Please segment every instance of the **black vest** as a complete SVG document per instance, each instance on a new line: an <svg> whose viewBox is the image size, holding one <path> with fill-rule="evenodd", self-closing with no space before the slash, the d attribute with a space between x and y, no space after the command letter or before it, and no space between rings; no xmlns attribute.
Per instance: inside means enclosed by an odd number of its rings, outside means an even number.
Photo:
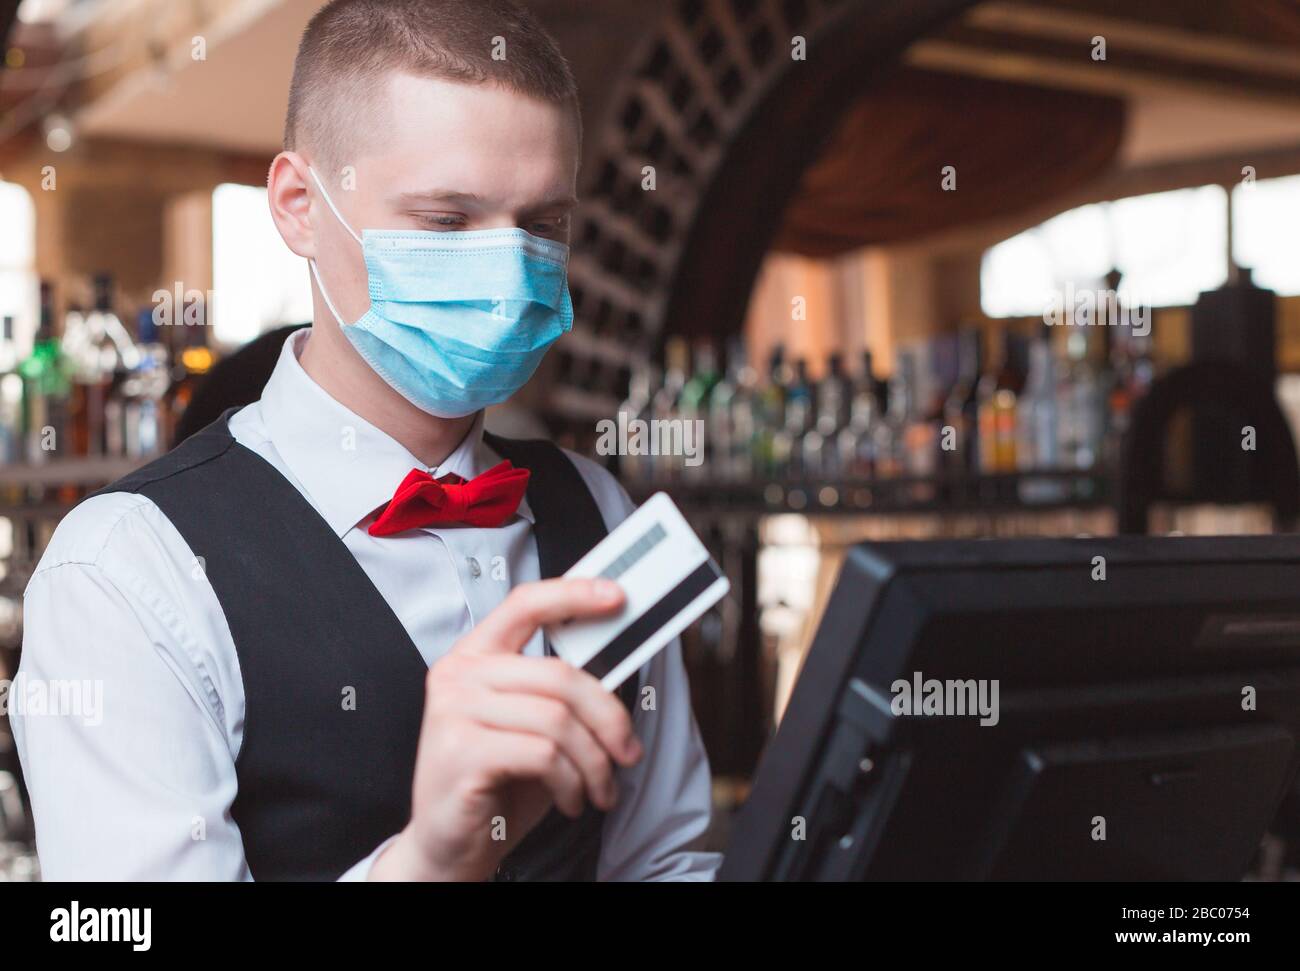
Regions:
<svg viewBox="0 0 1300 971"><path fill-rule="evenodd" d="M333 880L407 824L427 665L399 621L344 544L293 485L260 456L235 442L226 424L233 410L170 452L101 491L141 493L159 506L201 563L224 611L238 656L246 701L243 743L236 763L238 790L231 812L240 829L251 874L257 880ZM559 576L607 534L600 511L573 463L551 442L510 440L485 435L492 450L532 473L527 490L543 579ZM591 806L575 821L553 809L504 860L495 877L501 880L593 880L599 855L603 814ZM633 676L619 693L630 709L639 679ZM344 706L350 688L356 704Z"/></svg>

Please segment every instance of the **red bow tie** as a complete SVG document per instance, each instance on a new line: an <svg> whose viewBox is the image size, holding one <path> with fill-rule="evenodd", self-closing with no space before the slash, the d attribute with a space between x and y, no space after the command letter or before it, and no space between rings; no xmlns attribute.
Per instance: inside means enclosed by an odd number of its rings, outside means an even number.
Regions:
<svg viewBox="0 0 1300 971"><path fill-rule="evenodd" d="M435 479L420 469L412 469L398 487L393 497L367 531L373 536L388 536L411 529L440 524L460 524L479 527L499 527L515 513L525 492L530 474L528 470L515 468L508 460L503 462L468 481L454 474Z"/></svg>

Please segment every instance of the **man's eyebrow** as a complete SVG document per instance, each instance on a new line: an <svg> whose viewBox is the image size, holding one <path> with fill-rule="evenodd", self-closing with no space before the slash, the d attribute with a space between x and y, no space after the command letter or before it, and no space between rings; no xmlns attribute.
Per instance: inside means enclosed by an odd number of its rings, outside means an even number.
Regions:
<svg viewBox="0 0 1300 971"><path fill-rule="evenodd" d="M566 210L575 208L578 204L578 199L571 194L565 193L539 201L527 207L526 212L536 212L551 209L562 209Z"/></svg>
<svg viewBox="0 0 1300 971"><path fill-rule="evenodd" d="M437 202L465 203L475 205L483 205L486 200L478 194L448 189L430 189L430 190L406 192L395 196L392 202L399 206L412 206ZM525 212L535 212L554 208L570 210L578 205L578 201L572 194L564 193L527 205Z"/></svg>
<svg viewBox="0 0 1300 971"><path fill-rule="evenodd" d="M405 192L394 197L393 201L400 205L413 205L435 201L463 202L477 204L483 203L484 199L477 194L449 189L428 189L430 190Z"/></svg>

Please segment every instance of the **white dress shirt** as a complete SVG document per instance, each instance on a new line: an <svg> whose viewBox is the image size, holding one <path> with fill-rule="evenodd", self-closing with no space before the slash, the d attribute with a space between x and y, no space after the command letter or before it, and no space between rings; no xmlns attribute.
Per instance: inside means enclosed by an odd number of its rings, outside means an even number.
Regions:
<svg viewBox="0 0 1300 971"><path fill-rule="evenodd" d="M41 872L51 880L251 880L237 825L229 813L237 791L235 763L243 738L245 699L237 653L223 612L198 558L160 510L145 496L115 492L82 502L60 523L25 592L23 658L10 697L11 724L32 800ZM308 376L297 361L307 330L291 335L260 401L241 410L229 422L234 439L266 460L302 493L348 548L397 616L428 665L502 601L512 586L540 578L528 502L501 528L427 528L388 538L371 537L364 528L411 468L425 468L404 447L333 399ZM655 687L656 707L633 716L646 754L636 766L619 772L620 800L604 822L597 878L604 880L711 879L720 858L691 849L709 825L710 772L694 719L679 645L675 642L647 667L643 681ZM610 474L590 460L571 455L610 529L629 514L632 503ZM430 474L473 477L501 461L482 441L482 415L462 444ZM61 684L63 703L46 713L22 700ZM381 846L350 869L343 879L364 879ZM544 653L540 632L524 650L535 657ZM66 683L85 686L78 703ZM102 711L92 701L102 685Z"/></svg>

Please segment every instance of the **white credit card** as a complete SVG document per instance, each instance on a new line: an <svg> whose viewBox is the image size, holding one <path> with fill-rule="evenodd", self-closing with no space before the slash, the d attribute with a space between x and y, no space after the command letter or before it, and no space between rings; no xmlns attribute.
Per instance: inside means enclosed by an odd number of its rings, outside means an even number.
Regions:
<svg viewBox="0 0 1300 971"><path fill-rule="evenodd" d="M598 678L607 690L614 690L730 590L728 582L668 495L657 492L564 574L566 578L604 577L618 581L627 596L623 609L613 617L575 621L546 628L546 634L558 657Z"/></svg>

